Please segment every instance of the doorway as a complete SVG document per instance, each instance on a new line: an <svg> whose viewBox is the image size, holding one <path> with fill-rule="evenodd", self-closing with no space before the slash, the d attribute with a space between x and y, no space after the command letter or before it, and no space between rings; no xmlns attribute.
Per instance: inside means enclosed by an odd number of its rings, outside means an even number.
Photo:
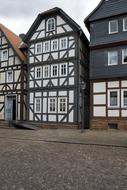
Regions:
<svg viewBox="0 0 127 190"><path fill-rule="evenodd" d="M11 120L9 121L14 120L16 120L17 119L16 114L17 116L16 112L17 114L17 108L16 95L7 95L5 99L5 120Z"/></svg>

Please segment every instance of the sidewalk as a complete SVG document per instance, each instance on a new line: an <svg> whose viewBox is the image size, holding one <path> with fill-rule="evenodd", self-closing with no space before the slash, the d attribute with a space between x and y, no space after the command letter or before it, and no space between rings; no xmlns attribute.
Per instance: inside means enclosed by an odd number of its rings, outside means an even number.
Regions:
<svg viewBox="0 0 127 190"><path fill-rule="evenodd" d="M0 129L0 138L8 139L23 140L41 141L50 142L65 143L80 144L89 145L108 146L124 147L127 148L127 131L112 130L102 131L90 130L86 130L82 133L81 134L81 130L59 129L42 129L34 131L28 130L7 129L6 129Z"/></svg>

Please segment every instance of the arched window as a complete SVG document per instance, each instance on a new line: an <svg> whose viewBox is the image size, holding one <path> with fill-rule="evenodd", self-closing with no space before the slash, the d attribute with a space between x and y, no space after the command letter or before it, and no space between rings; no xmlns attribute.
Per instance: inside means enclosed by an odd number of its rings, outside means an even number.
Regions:
<svg viewBox="0 0 127 190"><path fill-rule="evenodd" d="M55 19L54 18L50 18L49 20L48 18L47 25L47 31L51 31L55 29Z"/></svg>

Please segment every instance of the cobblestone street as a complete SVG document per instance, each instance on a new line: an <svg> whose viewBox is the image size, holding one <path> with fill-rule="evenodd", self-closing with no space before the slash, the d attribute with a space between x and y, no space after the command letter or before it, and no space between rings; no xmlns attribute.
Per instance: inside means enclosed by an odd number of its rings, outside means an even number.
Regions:
<svg viewBox="0 0 127 190"><path fill-rule="evenodd" d="M2 130L1 128L0 133L0 190L127 190L127 148L123 147L107 146L101 146L77 144L59 143L59 141L57 143L53 142L44 142L41 138L46 139L46 133L47 135L47 139L52 136L52 141L54 136L55 141L67 139L67 130L63 132L64 136L58 134L62 132L55 130L40 130L36 131L18 130ZM80 134L79 131L74 131L70 134L74 134L69 138L74 140L77 135L76 141L78 141L78 136L81 136L80 140L85 141L85 135L88 143L88 141L90 142L91 135L95 136L94 132L87 132L87 134ZM99 132L99 136L107 132ZM107 139L112 135L109 131L109 135ZM120 136L119 132L116 137ZM56 139L56 132L58 139ZM52 135L48 135L51 133Z"/></svg>

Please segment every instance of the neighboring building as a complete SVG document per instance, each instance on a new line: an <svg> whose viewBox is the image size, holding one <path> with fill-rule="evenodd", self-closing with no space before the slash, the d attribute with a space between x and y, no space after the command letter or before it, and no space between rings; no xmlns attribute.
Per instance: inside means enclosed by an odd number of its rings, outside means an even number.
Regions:
<svg viewBox="0 0 127 190"><path fill-rule="evenodd" d="M28 114L27 118L29 121L41 123L56 123L64 123L64 125L73 124L79 125L79 124L85 117L85 127L88 127L88 96L89 92L88 77L89 67L88 56L89 52L88 49L89 43L86 37L78 24L69 17L64 11L59 8L55 8L48 11L39 14L26 35L25 39L24 39L28 46L28 100L27 104L28 108ZM84 112L81 118L82 107L82 92L80 88L80 85L83 80L87 85L85 92L85 115Z"/></svg>
<svg viewBox="0 0 127 190"><path fill-rule="evenodd" d="M91 118L90 116L91 124L91 128L127 128L127 0L102 0L94 11L85 19L85 23L90 33L90 78L91 92L90 90L91 98Z"/></svg>
<svg viewBox="0 0 127 190"><path fill-rule="evenodd" d="M26 118L26 93L25 88L26 90L26 70L25 61L26 59L24 55L20 50L19 48L22 42L22 40L16 35L0 23L0 120L25 120Z"/></svg>

